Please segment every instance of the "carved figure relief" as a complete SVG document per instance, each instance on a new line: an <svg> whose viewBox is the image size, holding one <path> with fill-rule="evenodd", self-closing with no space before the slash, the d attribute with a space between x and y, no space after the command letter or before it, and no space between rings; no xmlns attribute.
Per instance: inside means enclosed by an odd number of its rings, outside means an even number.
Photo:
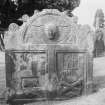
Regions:
<svg viewBox="0 0 105 105"><path fill-rule="evenodd" d="M62 62L62 66L63 64L62 69L61 71L60 69L61 75L60 73L61 77L61 81L63 79L64 80L65 78L65 81L69 81L69 83L71 83L75 82L81 77L82 73L83 67L80 66L83 64L83 54L80 54L76 53L78 54L69 53L65 53L57 56L62 58L63 59L57 58L60 59ZM61 57L62 55L63 57L64 58Z"/></svg>
<svg viewBox="0 0 105 105"><path fill-rule="evenodd" d="M39 84L42 89L42 87L46 88L44 87L45 81L45 75L47 71L46 72L47 66L46 68L47 64L47 60L46 55L45 53L10 53L9 56L13 61L15 66L11 73L12 73L12 81L11 79L12 85L13 85L15 89L19 90L21 87L21 78L28 77L35 77L37 78L38 76L39 80L39 82L38 86ZM31 86L26 86L29 87ZM7 63L9 63L8 61ZM12 66L11 64L10 66ZM25 83L26 85L26 82Z"/></svg>
<svg viewBox="0 0 105 105"><path fill-rule="evenodd" d="M54 23L53 22L51 23L46 24L44 28L45 28L45 32L49 40L52 40L57 39L58 35L59 37L59 33L58 26Z"/></svg>

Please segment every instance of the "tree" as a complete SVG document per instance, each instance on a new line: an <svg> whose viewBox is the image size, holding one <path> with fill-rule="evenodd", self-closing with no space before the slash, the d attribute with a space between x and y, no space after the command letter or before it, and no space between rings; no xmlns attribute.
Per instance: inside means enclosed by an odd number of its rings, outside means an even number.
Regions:
<svg viewBox="0 0 105 105"><path fill-rule="evenodd" d="M80 2L80 0L40 0L45 2L43 2L45 6L43 7L48 8L54 9L53 8L60 10L58 11L71 10L72 12L73 9L79 6Z"/></svg>
<svg viewBox="0 0 105 105"><path fill-rule="evenodd" d="M34 12L34 10L37 10L42 11L44 9L57 9L62 12L65 11L69 11L70 13L74 10L72 9L74 9L79 6L80 2L80 0L1 0L0 7L0 11L1 15L0 16L0 20L1 22L0 27L7 28L8 28L9 24L12 23L18 23L16 24L20 25L23 23L17 19L21 18L24 14L29 14L27 15L32 16ZM71 14L69 15L72 16Z"/></svg>

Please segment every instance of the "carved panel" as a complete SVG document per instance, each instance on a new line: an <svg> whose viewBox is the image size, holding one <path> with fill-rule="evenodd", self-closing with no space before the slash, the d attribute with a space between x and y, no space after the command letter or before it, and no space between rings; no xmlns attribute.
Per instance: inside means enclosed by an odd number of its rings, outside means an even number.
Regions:
<svg viewBox="0 0 105 105"><path fill-rule="evenodd" d="M70 97L68 96L73 96L74 94L77 95L81 95L83 91L84 76L84 72L86 68L86 65L84 61L86 60L85 57L85 53L81 52L83 53L73 52L68 52L64 51L66 52L57 52L56 56L57 58L56 67L57 65L57 72L59 79L59 80L61 84L62 85L66 88L69 88L67 89L69 93L67 96ZM70 92L71 90L69 90L71 86L72 88L72 89L72 93ZM63 94L64 95L67 93Z"/></svg>
<svg viewBox="0 0 105 105"><path fill-rule="evenodd" d="M43 87L43 85L44 85L46 81L44 80L45 78L44 79L45 74L47 71L47 56L46 52L42 51L37 52L33 51L35 52L26 52L28 51L24 52L20 51L20 52L13 51L11 52L7 52L6 55L6 71L8 75L7 76L8 83L6 84L9 84L9 87L12 87L16 89L17 90L21 89L21 83L22 77L24 81L24 78L28 77L30 82L30 78L35 77L33 78L38 78L39 84L38 83L39 87ZM29 84L25 84L23 85L27 85ZM43 75L43 79L42 77ZM29 87L31 87L30 85ZM10 64L11 63L13 64Z"/></svg>
<svg viewBox="0 0 105 105"><path fill-rule="evenodd" d="M59 72L60 74L59 75L63 73L63 74L67 74L69 76L75 76L73 77L75 78L72 82L77 80L79 77L84 76L82 75L83 73L84 66L83 68L84 64L83 66L84 62L83 63L84 59L84 54L75 53L71 52L73 53L69 52L71 53L66 52L60 53L62 52L58 53L57 54L57 60L58 58L57 62L58 70L61 70ZM59 63L63 64L62 65L62 67L58 67L60 66ZM72 79L72 77L71 77L70 82Z"/></svg>
<svg viewBox="0 0 105 105"><path fill-rule="evenodd" d="M88 84L86 83L91 81L92 74L88 76L92 71L92 61L90 61L90 58L85 55L85 53L92 53L93 45L92 36L90 28L88 26L84 26L78 25L74 17L69 17L65 15L65 14L55 10L44 10L41 12L39 12L33 16L19 28L16 32L11 34L11 37L7 39L6 49L10 49L12 48L16 50L17 51L14 51L6 52L6 58L7 86L11 88L12 87L18 90L22 88L32 88L32 87L36 88L36 87L41 89L44 93L47 91L46 97L49 98L50 96L54 98L59 97L63 97L61 96L68 98L74 96L76 96L82 94L83 90L90 90L86 88L90 86L91 85L85 85ZM31 90L31 93L35 95L36 93L36 89L33 93ZM20 51L20 50L24 50L25 51ZM86 51L87 52L82 52L82 51ZM15 42L15 46L13 42ZM43 50L45 51L40 51ZM48 56L47 54L48 51Z"/></svg>

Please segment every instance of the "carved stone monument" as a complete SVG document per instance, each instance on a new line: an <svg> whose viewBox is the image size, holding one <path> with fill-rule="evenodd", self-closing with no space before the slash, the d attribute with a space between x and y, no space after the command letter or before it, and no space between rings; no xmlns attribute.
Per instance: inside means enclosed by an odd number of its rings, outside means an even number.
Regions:
<svg viewBox="0 0 105 105"><path fill-rule="evenodd" d="M103 10L102 12L102 9L97 9L95 16L94 23L95 32L94 43L94 57L97 57L104 56L105 48L105 26L104 22L105 22Z"/></svg>
<svg viewBox="0 0 105 105"><path fill-rule="evenodd" d="M28 92L36 96L36 100L38 98L48 98L46 99L52 98L56 100L59 99L70 99L71 97L78 96L91 93L92 91L92 81L93 75L92 77L93 71L92 62L93 40L93 34L89 26L85 25L84 26L80 25L78 25L76 21L77 17L70 17L63 13L64 12L59 12L58 10L54 9L48 10L46 9L41 12L39 12L30 17L28 21L23 24L17 31L13 31L6 39L7 40L5 44L6 52L6 71L7 87L12 88L15 90L15 94L21 94L26 92L27 94L27 90L29 90ZM32 100L32 98L29 99Z"/></svg>

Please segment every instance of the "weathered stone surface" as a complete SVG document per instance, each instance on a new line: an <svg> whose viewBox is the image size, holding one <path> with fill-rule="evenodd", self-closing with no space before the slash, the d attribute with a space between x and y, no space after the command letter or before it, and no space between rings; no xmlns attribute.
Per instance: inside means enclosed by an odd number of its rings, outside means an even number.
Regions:
<svg viewBox="0 0 105 105"><path fill-rule="evenodd" d="M9 31L8 38L6 38L5 44L6 50L10 50L12 49L17 51L15 52L16 51L11 52L11 51L6 53L6 67L8 64L8 68L6 68L8 77L7 75L8 86L11 86L10 80L12 80L12 75L16 74L19 78L19 80L16 85L17 87L18 83L20 88L20 81L21 75L23 78L25 74L26 77L27 71L26 74L22 72L23 68L26 70L32 70L31 66L34 64L33 68L34 68L33 72L32 73L33 76L38 76L39 80L43 82L39 82L40 89L41 88L45 86L42 84L49 86L42 89L49 89L46 91L48 91L52 92L55 88L56 86L58 96L64 94L67 98L71 93L71 95L76 94L86 94L91 92L92 90L92 70L93 70L92 66L92 62L93 40L93 33L88 25L83 25L85 26L79 25L77 23L77 17L71 17L67 16L64 12L59 12L59 11L55 9L49 10L48 9L41 12L36 13L26 22L17 30L13 32ZM72 87L72 94L70 90L68 93L61 93L68 89L69 89L68 86ZM62 84L67 86L68 87L62 89L62 92L61 92L60 87ZM46 81L46 78L49 78L48 81ZM45 79L44 83L42 80ZM84 87L82 90L82 86ZM78 85L78 87L75 86ZM22 63L22 68L21 66ZM17 70L17 74L16 73Z"/></svg>
<svg viewBox="0 0 105 105"><path fill-rule="evenodd" d="M62 13L57 10L43 10L43 11L33 15L27 22L22 25L18 31L12 32L10 35L9 34L7 39L8 41L5 45L7 50L8 49L23 49L27 46L33 45L36 44L48 44L48 43L52 44L56 43L61 44L68 44L72 45L69 47L76 46L78 49L89 50L91 53L93 49L93 33L90 28L90 27L86 25L84 26L78 25L76 21L78 19L75 17L69 17L65 14ZM56 42L53 42L49 40L46 34L45 29L46 25L51 23L56 24L59 28L59 32L60 36L58 38ZM24 47L24 48L22 47L23 45Z"/></svg>
<svg viewBox="0 0 105 105"><path fill-rule="evenodd" d="M5 63L5 53L1 52L0 53L0 98L4 98L3 93L6 89L6 76Z"/></svg>

